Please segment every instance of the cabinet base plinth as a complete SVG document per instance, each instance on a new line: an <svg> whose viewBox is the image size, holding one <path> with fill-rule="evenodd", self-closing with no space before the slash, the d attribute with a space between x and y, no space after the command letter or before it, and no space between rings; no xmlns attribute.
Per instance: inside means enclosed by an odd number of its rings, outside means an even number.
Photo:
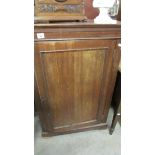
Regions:
<svg viewBox="0 0 155 155"><path fill-rule="evenodd" d="M107 124L105 123L102 123L98 124L90 126L83 127L74 129L67 130L62 132L52 131L46 131L48 132L43 131L42 133L42 137L49 137L53 136L66 134L80 132L92 130L101 129L107 129Z"/></svg>

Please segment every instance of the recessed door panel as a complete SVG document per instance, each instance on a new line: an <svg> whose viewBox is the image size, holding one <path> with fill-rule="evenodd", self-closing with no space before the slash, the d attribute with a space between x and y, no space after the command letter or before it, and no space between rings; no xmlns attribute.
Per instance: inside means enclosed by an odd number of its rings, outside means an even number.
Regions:
<svg viewBox="0 0 155 155"><path fill-rule="evenodd" d="M107 97L105 93L108 85L103 83L107 81L110 76L109 68L112 63L112 49L111 49L108 41L104 42L103 47L101 40L96 43L100 46L96 48L94 44L92 44L92 48L87 48L88 44L90 46L93 41L88 41L85 45L81 43L81 47L77 48L78 43L67 43L65 42L56 46L56 44L52 42L53 43L44 44L37 46L37 50L38 63L41 64L40 69L38 71L39 77L43 77L41 85L45 88L39 88L44 91L45 98L49 113L48 118L54 128L64 127L68 127L76 125L93 124L101 121L101 116L103 111L105 107L104 103L101 103L102 99L100 98ZM37 69L37 60L35 65ZM64 47L64 49L61 48Z"/></svg>

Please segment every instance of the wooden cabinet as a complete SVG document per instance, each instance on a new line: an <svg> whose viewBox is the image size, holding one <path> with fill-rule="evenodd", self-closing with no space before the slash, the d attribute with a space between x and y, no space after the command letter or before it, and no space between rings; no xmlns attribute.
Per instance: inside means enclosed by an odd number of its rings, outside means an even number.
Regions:
<svg viewBox="0 0 155 155"><path fill-rule="evenodd" d="M41 102L40 118L42 126L43 136L48 136L92 129L105 128L107 127L106 121L110 103L114 85L118 65L120 57L120 53L117 47L118 41L120 37L120 25L113 25L77 24L48 24L48 26L43 24L35 24L35 75ZM40 39L36 36L40 33L44 33L44 38Z"/></svg>

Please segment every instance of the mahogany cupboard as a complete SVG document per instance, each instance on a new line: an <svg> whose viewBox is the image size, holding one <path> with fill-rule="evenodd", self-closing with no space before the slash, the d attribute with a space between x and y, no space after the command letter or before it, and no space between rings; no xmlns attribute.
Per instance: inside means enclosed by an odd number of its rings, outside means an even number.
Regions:
<svg viewBox="0 0 155 155"><path fill-rule="evenodd" d="M110 104L116 77L118 64L120 59L120 52L118 46L120 39L120 24L96 24L92 22L87 22L79 23L75 23L35 24L35 35L34 33L35 41L35 79L41 101L39 115L41 121L42 131L42 136L49 136L93 129L103 129L107 127L106 122Z"/></svg>

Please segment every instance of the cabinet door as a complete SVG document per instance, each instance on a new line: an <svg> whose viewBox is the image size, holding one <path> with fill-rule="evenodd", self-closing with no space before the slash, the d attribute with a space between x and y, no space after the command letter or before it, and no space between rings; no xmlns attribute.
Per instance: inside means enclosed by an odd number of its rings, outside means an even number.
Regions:
<svg viewBox="0 0 155 155"><path fill-rule="evenodd" d="M39 90L40 95L42 100L43 112L47 123L45 128L47 128L55 132L63 132L67 131L74 130L81 127L86 127L96 125L101 123L105 123L107 115L107 109L109 105L112 90L111 89L112 78L113 74L114 50L116 43L115 41L105 40L82 40L78 41L61 41L53 42L55 41L35 42L35 72Z"/></svg>

